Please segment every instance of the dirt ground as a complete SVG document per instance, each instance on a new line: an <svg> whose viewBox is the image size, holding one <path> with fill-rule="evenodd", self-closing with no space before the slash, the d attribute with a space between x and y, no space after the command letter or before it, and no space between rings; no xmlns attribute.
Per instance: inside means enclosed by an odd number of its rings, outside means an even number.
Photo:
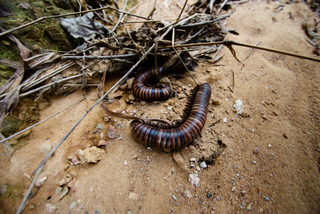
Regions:
<svg viewBox="0 0 320 214"><path fill-rule="evenodd" d="M27 205L23 213L215 213L320 213L320 177L319 173L320 139L319 127L320 123L320 67L318 63L278 54L256 50L252 54L250 48L234 47L240 60L244 62L244 67L234 59L229 50L224 47L219 54L224 56L217 64L202 63L198 66L194 76L199 83L210 83L213 90L206 124L196 142L199 146L184 148L174 155L183 159L178 165L172 154L150 148L134 140L129 127L130 121L116 118L106 123L103 119L104 111L99 107L94 108L55 153L45 166L39 178L48 177ZM23 174L33 172L50 150L59 142L86 110L92 106L97 96L96 91L93 87L84 101L76 106L35 127L29 137L18 142L26 145L15 151L10 161L1 146L0 167L0 183L2 190L0 198L0 213L15 213L31 181ZM305 20L313 21L314 15L304 3L285 4L283 9L272 20L272 15L279 4L255 1L241 4L230 18L224 21L227 28L237 30L240 35L229 35L228 39L251 44L259 42L263 46L314 57L311 45L305 40L306 36L300 25ZM120 108L128 112L133 111L144 116L160 118L176 118L185 106L186 98L174 97L165 102L155 103L137 101L130 105L123 102L130 94L128 90L120 100L108 105L111 109ZM77 149L85 149L100 140L101 135L96 128L98 123L103 125L104 138L107 142L101 161L95 164L71 165L67 157L73 157ZM41 111L41 120L81 99L82 95L80 90L67 96L56 96L49 99L51 106ZM194 168L190 167L190 158L207 157L219 148L218 139L226 145L223 153L216 159L216 164L205 169L197 167L201 162L196 162ZM188 94L194 86L192 79L186 73L181 79L171 74L167 74L173 85L185 87ZM70 191L60 200L61 193L55 194L59 182L68 175L74 179ZM233 106L237 99L242 100L244 112L242 116L237 115ZM117 133L117 139L106 138L106 128L113 124ZM200 179L200 186L194 188L188 179L190 174L197 174ZM120 77L108 77L105 90L111 87ZM11 139L10 143L17 149L17 139ZM212 101L219 101L221 105L214 105Z"/></svg>

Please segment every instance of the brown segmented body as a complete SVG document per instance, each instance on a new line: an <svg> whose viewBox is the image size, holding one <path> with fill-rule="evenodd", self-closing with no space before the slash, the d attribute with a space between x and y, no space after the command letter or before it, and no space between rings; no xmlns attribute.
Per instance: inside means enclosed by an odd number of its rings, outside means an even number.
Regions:
<svg viewBox="0 0 320 214"><path fill-rule="evenodd" d="M184 122L180 124L173 128L161 128L149 125L139 120L135 120L131 122L131 128L134 136L143 142L150 146L165 149L179 149L193 142L200 132L204 126L206 119L210 97L211 97L211 88L209 84L205 83L200 85L196 88L192 98L189 102L187 107L184 111L185 115Z"/></svg>
<svg viewBox="0 0 320 214"><path fill-rule="evenodd" d="M144 100L151 101L155 101L166 100L170 97L171 91L170 87L167 85L162 84L162 88L157 88L153 86L147 86L148 82L160 76L162 72L162 68L160 67L159 66L158 71L156 69L152 68L152 69L140 74L134 79L132 89L134 95Z"/></svg>

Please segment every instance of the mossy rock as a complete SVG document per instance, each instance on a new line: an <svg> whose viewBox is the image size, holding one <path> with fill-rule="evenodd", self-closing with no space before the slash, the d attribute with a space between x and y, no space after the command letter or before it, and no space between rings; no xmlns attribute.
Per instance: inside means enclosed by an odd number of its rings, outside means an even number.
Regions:
<svg viewBox="0 0 320 214"><path fill-rule="evenodd" d="M2 124L0 128L1 133L6 137L7 137L17 132L18 131L20 126L22 122L19 118L15 116L10 116L10 115L5 118L4 119Z"/></svg>

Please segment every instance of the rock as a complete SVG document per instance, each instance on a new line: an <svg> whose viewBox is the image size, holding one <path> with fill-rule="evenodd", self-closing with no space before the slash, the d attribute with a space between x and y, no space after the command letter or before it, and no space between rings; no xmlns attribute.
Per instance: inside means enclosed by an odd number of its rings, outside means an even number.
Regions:
<svg viewBox="0 0 320 214"><path fill-rule="evenodd" d="M286 133L283 133L283 135L287 140L288 138L288 137Z"/></svg>
<svg viewBox="0 0 320 214"><path fill-rule="evenodd" d="M233 186L231 190L231 192L234 192L236 190L236 186Z"/></svg>
<svg viewBox="0 0 320 214"><path fill-rule="evenodd" d="M103 125L100 123L98 123L96 127L96 129L101 130L103 129Z"/></svg>
<svg viewBox="0 0 320 214"><path fill-rule="evenodd" d="M68 194L69 190L69 188L68 187L64 187L59 198L61 200L64 196Z"/></svg>
<svg viewBox="0 0 320 214"><path fill-rule="evenodd" d="M206 161L205 163L204 161L200 163L200 167L204 168L208 168L207 167Z"/></svg>
<svg viewBox="0 0 320 214"><path fill-rule="evenodd" d="M130 102L131 101L135 101L136 98L135 97L133 94L130 94L128 98Z"/></svg>
<svg viewBox="0 0 320 214"><path fill-rule="evenodd" d="M254 154L258 154L260 151L260 149L258 147L254 149L253 152Z"/></svg>
<svg viewBox="0 0 320 214"><path fill-rule="evenodd" d="M221 102L218 100L212 100L212 103L215 105L221 105Z"/></svg>
<svg viewBox="0 0 320 214"><path fill-rule="evenodd" d="M43 177L37 180L35 185L37 186L35 187L40 187L44 182L44 181L48 180L47 179L46 175L45 177Z"/></svg>
<svg viewBox="0 0 320 214"><path fill-rule="evenodd" d="M56 209L56 207L49 203L47 203L46 206L47 213L48 211L50 213L55 211Z"/></svg>
<svg viewBox="0 0 320 214"><path fill-rule="evenodd" d="M131 78L127 80L127 85L129 90L133 89L132 88L132 85L134 78Z"/></svg>
<svg viewBox="0 0 320 214"><path fill-rule="evenodd" d="M76 151L75 154L77 157L81 162L81 164L83 164L87 162L87 160L84 154L84 151L80 149Z"/></svg>
<svg viewBox="0 0 320 214"><path fill-rule="evenodd" d="M120 86L120 90L124 91L128 90L128 84L126 83Z"/></svg>
<svg viewBox="0 0 320 214"><path fill-rule="evenodd" d="M195 187L199 187L200 185L200 179L197 174L189 174L189 182L191 182L192 186Z"/></svg>
<svg viewBox="0 0 320 214"><path fill-rule="evenodd" d="M177 200L176 196L174 195L172 195L173 199L176 200Z"/></svg>
<svg viewBox="0 0 320 214"><path fill-rule="evenodd" d="M115 128L111 125L109 125L107 129L107 135L109 139L115 139L117 137Z"/></svg>
<svg viewBox="0 0 320 214"><path fill-rule="evenodd" d="M33 210L37 207L33 204L31 204L29 207L30 210Z"/></svg>
<svg viewBox="0 0 320 214"><path fill-rule="evenodd" d="M32 181L32 179L30 175L28 175L30 174L26 172L25 171L23 175L31 181Z"/></svg>
<svg viewBox="0 0 320 214"><path fill-rule="evenodd" d="M183 89L180 87L177 88L177 93L181 93Z"/></svg>
<svg viewBox="0 0 320 214"><path fill-rule="evenodd" d="M108 95L109 100L112 100L117 99L122 97L122 92L114 92L116 93L112 93Z"/></svg>
<svg viewBox="0 0 320 214"><path fill-rule="evenodd" d="M10 116L10 115L4 118L0 128L0 132L6 137L15 133L19 130L19 126L20 126L22 122L19 118L15 116Z"/></svg>
<svg viewBox="0 0 320 214"><path fill-rule="evenodd" d="M59 186L58 186L55 191L55 195L59 195L63 188Z"/></svg>
<svg viewBox="0 0 320 214"><path fill-rule="evenodd" d="M253 209L251 207L251 205L250 202L246 209L249 210Z"/></svg>
<svg viewBox="0 0 320 214"><path fill-rule="evenodd" d="M207 193L206 197L207 195L207 199L208 198L212 197L212 193Z"/></svg>
<svg viewBox="0 0 320 214"><path fill-rule="evenodd" d="M129 199L136 200L140 199L139 198L139 195L136 193L130 192L129 197Z"/></svg>
<svg viewBox="0 0 320 214"><path fill-rule="evenodd" d="M35 51L37 51L41 48L39 46L35 44L35 45L32 46L32 50Z"/></svg>
<svg viewBox="0 0 320 214"><path fill-rule="evenodd" d="M269 201L270 200L269 197L265 197L267 196L264 197L265 201Z"/></svg>
<svg viewBox="0 0 320 214"><path fill-rule="evenodd" d="M99 140L97 145L100 146L106 146L108 142L105 140Z"/></svg>
<svg viewBox="0 0 320 214"><path fill-rule="evenodd" d="M93 147L87 148L83 150L84 154L84 156L89 163L96 163L103 158L103 156L106 152L104 150L94 146Z"/></svg>
<svg viewBox="0 0 320 214"><path fill-rule="evenodd" d="M268 148L269 148L273 145L270 144L268 144Z"/></svg>

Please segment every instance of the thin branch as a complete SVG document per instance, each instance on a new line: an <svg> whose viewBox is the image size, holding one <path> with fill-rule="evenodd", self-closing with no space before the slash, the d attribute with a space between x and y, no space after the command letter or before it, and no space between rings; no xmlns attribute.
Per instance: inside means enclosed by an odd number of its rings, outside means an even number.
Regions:
<svg viewBox="0 0 320 214"><path fill-rule="evenodd" d="M177 19L175 20L178 21L179 20L187 4L188 0L185 0L185 2L183 8L182 8L180 13Z"/></svg>
<svg viewBox="0 0 320 214"><path fill-rule="evenodd" d="M24 197L16 213L16 214L20 214L24 209L31 194L33 188L40 175L41 172L44 166L40 166L42 167L39 167L35 176L26 193L24 196Z"/></svg>
<svg viewBox="0 0 320 214"><path fill-rule="evenodd" d="M61 58L65 60L72 59L111 59L111 60L115 58L127 58L137 56L136 54L127 54L123 55L119 55L103 56L96 56L92 55L88 56L64 56Z"/></svg>
<svg viewBox="0 0 320 214"><path fill-rule="evenodd" d="M180 27L194 27L204 25L213 23L227 18L231 16L232 14L232 12L226 15L213 20L208 21L204 22L201 22L192 24L184 25L180 25Z"/></svg>
<svg viewBox="0 0 320 214"><path fill-rule="evenodd" d="M83 11L71 13L57 15L40 17L39 19L33 21L9 30L5 31L1 33L0 32L0 37L12 32L26 27L32 25L36 23L47 19L64 17L68 16L81 14L89 12L98 11L106 9L110 9L115 10L122 13L137 17L137 18L146 19L148 18L142 16L130 13L120 10L117 9L110 6L106 6L106 7L94 9Z"/></svg>
<svg viewBox="0 0 320 214"><path fill-rule="evenodd" d="M295 57L309 60L313 61L320 62L320 59L306 56L288 52L275 49L268 48L264 47L247 44L238 42L231 40L227 40L223 41L215 42L199 43L195 43L179 45L175 45L175 48L188 47L198 46L215 45L219 44L228 45L236 45L245 47L258 49L271 52L287 55ZM162 46L157 48L162 49L172 48L172 46Z"/></svg>
<svg viewBox="0 0 320 214"><path fill-rule="evenodd" d="M123 14L121 11L119 15L118 21L111 31L113 33L119 25L121 21ZM125 5L124 3L123 11L124 11L127 4L128 0L125 0Z"/></svg>

